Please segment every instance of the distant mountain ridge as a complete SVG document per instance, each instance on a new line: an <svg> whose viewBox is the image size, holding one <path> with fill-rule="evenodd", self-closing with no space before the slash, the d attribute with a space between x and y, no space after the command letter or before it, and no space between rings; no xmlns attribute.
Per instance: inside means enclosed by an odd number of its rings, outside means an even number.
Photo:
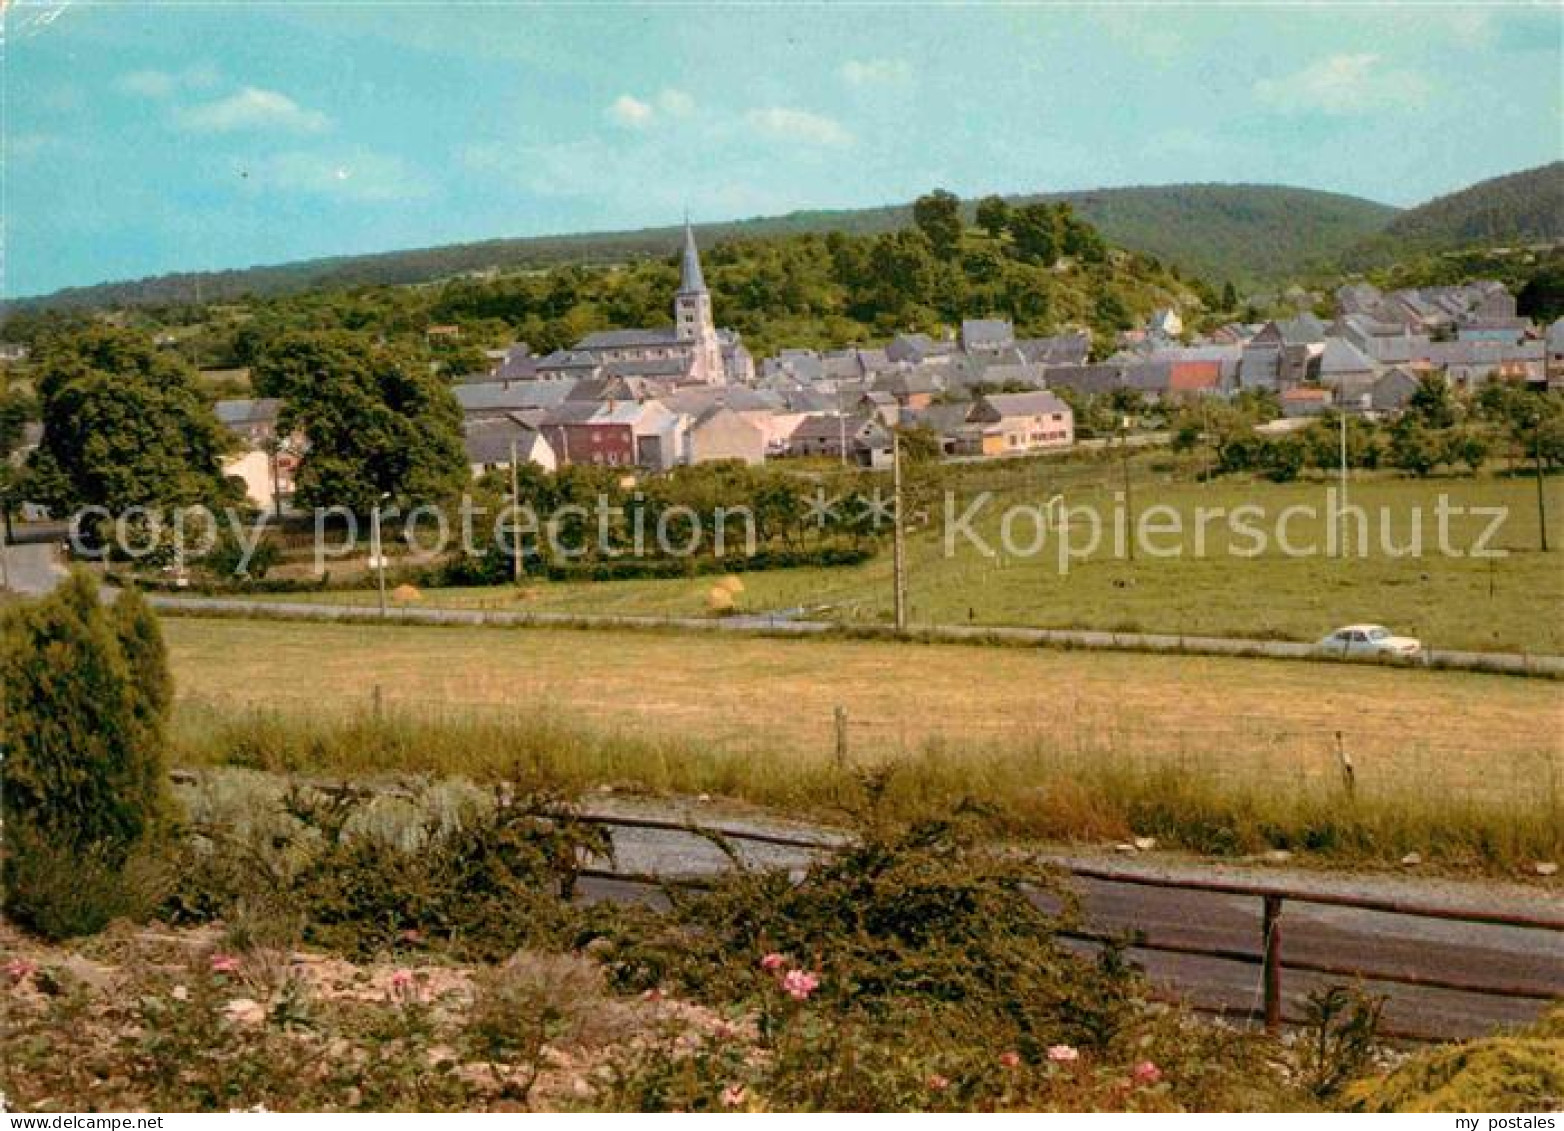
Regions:
<svg viewBox="0 0 1564 1131"><path fill-rule="evenodd" d="M1365 238L1342 255L1344 265L1358 269L1378 266L1415 256L1507 244L1550 243L1564 241L1564 160L1482 181L1398 214L1379 232Z"/></svg>
<svg viewBox="0 0 1564 1131"><path fill-rule="evenodd" d="M1271 185L1178 184L1008 196L1012 204L1036 200L1067 201L1114 244L1157 257L1216 284L1231 280L1243 286L1276 282L1334 258L1386 224L1398 211L1390 206L1340 194ZM541 269L564 264L604 264L667 256L677 244L679 229L672 226L617 232L512 238L220 271L174 274L67 289L15 302L15 307L77 309L216 301L377 284L415 284L475 271ZM847 210L807 210L779 216L696 225L704 246L716 240L832 232L875 234L911 224L911 204ZM967 201L968 221L975 202Z"/></svg>

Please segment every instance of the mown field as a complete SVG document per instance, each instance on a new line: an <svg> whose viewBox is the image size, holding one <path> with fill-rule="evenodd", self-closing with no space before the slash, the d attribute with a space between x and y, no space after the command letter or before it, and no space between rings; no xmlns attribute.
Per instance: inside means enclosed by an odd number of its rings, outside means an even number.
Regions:
<svg viewBox="0 0 1564 1131"><path fill-rule="evenodd" d="M1169 457L1142 455L1133 465L1130 498L1137 516L1154 506L1170 508L1154 521L1181 524L1185 534L1155 536L1156 547L1183 547L1181 556L1151 557L1143 546L1132 561L1114 549L1112 529L1123 473L1113 460L1028 461L1001 468L974 467L947 477L956 485L950 511L940 493L919 502L929 522L909 539L909 610L912 623L969 623L1314 640L1345 622L1374 621L1443 649L1564 653L1564 524L1564 481L1546 484L1555 552L1540 554L1535 483L1498 474L1417 480L1385 475L1354 479L1348 498L1368 514L1366 555L1327 556L1331 509L1323 480L1280 485L1261 481L1196 483L1173 474ZM576 613L704 614L713 578L555 583L529 581L525 587L426 590L421 602L437 606L514 608ZM739 612L809 607L819 615L848 622L887 621L891 613L891 563L888 551L863 566L744 574ZM1016 504L1037 506L1057 495L1071 508L1093 507L1103 519L1103 537L1093 552L1060 568L1056 526L1033 557L1005 553L1001 537L1004 509ZM1284 531L1291 546L1314 552L1293 556L1274 541L1251 557L1252 539L1233 535L1225 515L1246 504L1263 508L1247 522L1274 536L1279 515L1294 507ZM983 490L993 494L968 526L993 555L962 535L948 552L944 517L964 515ZM1441 496L1466 513L1450 515L1444 542L1463 556L1442 553L1437 509ZM373 604L373 590L309 594L311 600ZM1032 544L1035 526L1025 514L1012 520L1012 546ZM1412 545L1414 524L1421 524L1421 553L1387 553ZM1087 519L1076 519L1073 545L1086 548ZM1497 558L1475 558L1469 553L1484 537ZM1470 513L1476 507L1499 509L1504 517L1491 531L1492 517ZM1204 554L1196 554L1196 527L1204 526ZM1199 522L1199 511L1221 513Z"/></svg>
<svg viewBox="0 0 1564 1131"><path fill-rule="evenodd" d="M1040 835L1111 836L1148 823L1169 831L1194 815L1211 825L1218 848L1244 824L1243 842L1314 821L1372 823L1386 845L1429 844L1437 835L1458 858L1474 837L1479 855L1534 855L1558 847L1564 822L1564 693L1556 683L1476 674L1249 660L838 640L708 639L672 633L368 626L170 618L164 621L179 689L178 738L182 761L363 774L384 771L460 773L479 778L530 772L571 789L618 783L629 788L713 793L820 814L839 802L854 769L893 763L920 804L980 798L1000 806L1006 826ZM1354 790L1347 794L1338 759L1337 731L1355 766ZM848 765L837 763L836 707L846 710Z"/></svg>

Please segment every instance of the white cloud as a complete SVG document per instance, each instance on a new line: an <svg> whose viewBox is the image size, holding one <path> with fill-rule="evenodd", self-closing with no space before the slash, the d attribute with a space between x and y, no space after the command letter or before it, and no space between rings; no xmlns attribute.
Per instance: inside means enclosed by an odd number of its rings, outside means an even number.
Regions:
<svg viewBox="0 0 1564 1131"><path fill-rule="evenodd" d="M252 87L245 87L233 95L211 102L190 107L179 112L178 120L185 128L199 132L229 132L270 129L304 133L321 133L329 127L330 119L323 113L303 107L283 93Z"/></svg>
<svg viewBox="0 0 1564 1131"><path fill-rule="evenodd" d="M657 105L660 110L669 115L677 117L684 117L693 113L696 107L695 99L686 92L673 88L666 88L657 95Z"/></svg>
<svg viewBox="0 0 1564 1131"><path fill-rule="evenodd" d="M784 107L770 107L748 111L745 119L753 129L778 139L803 142L815 145L839 147L850 145L853 140L852 134L842 125L833 119L807 111Z"/></svg>
<svg viewBox="0 0 1564 1131"><path fill-rule="evenodd" d="M655 113L654 108L648 103L627 94L622 94L609 106L606 112L610 119L620 125L633 128L639 128L649 124Z"/></svg>
<svg viewBox="0 0 1564 1131"><path fill-rule="evenodd" d="M360 148L337 152L287 151L269 155L253 163L238 167L239 174L249 187L262 190L299 193L363 202L403 201L427 197L434 191L429 181L398 157Z"/></svg>
<svg viewBox="0 0 1564 1131"><path fill-rule="evenodd" d="M1429 83L1417 72L1387 65L1380 55L1370 53L1331 55L1292 75L1278 79L1262 79L1254 84L1254 94L1259 101L1285 112L1314 112L1335 115L1350 115L1400 107L1419 107L1427 101L1430 91Z"/></svg>
<svg viewBox="0 0 1564 1131"><path fill-rule="evenodd" d="M912 68L905 59L872 58L863 60L853 59L843 64L840 70L841 76L847 83L856 86L900 85L908 83L912 76Z"/></svg>
<svg viewBox="0 0 1564 1131"><path fill-rule="evenodd" d="M199 64L175 72L153 69L136 70L121 75L117 83L118 88L125 93L151 99L166 99L183 90L193 90L209 88L216 83L218 77L215 68L207 64Z"/></svg>

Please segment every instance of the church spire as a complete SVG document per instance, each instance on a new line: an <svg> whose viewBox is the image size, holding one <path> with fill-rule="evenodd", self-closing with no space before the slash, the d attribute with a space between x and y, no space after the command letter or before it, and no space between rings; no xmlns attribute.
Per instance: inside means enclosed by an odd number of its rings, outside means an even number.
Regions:
<svg viewBox="0 0 1564 1131"><path fill-rule="evenodd" d="M680 293L690 294L706 292L706 287L692 229L686 215L685 224Z"/></svg>

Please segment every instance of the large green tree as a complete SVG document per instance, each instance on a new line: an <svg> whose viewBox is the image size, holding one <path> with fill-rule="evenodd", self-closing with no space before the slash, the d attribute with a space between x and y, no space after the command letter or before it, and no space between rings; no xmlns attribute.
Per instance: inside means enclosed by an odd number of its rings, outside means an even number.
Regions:
<svg viewBox="0 0 1564 1131"><path fill-rule="evenodd" d="M976 206L976 219L979 226L986 230L991 237L997 239L1003 234L1009 223L1011 212L1010 206L1002 196L990 195L981 199Z"/></svg>
<svg viewBox="0 0 1564 1131"><path fill-rule="evenodd" d="M952 258L959 248L962 231L959 197L943 189L936 189L914 201L913 214L915 223L927 238L935 255L943 259Z"/></svg>
<svg viewBox="0 0 1564 1131"><path fill-rule="evenodd" d="M218 503L235 497L222 472L222 456L231 441L200 392L195 370L177 355L158 349L144 333L98 326L49 338L40 358L37 381L44 433L30 464L32 493L41 501L66 510L97 504L117 513L133 506L170 507Z"/></svg>
<svg viewBox="0 0 1564 1131"><path fill-rule="evenodd" d="M461 410L448 386L431 372L427 361L413 351L374 343L345 332L291 334L271 346L256 366L253 377L258 392L285 400L280 426L285 433L300 429L308 442L296 479L296 499L307 506L345 506L366 515L386 493L403 506L446 500L460 491L469 478L461 434Z"/></svg>

